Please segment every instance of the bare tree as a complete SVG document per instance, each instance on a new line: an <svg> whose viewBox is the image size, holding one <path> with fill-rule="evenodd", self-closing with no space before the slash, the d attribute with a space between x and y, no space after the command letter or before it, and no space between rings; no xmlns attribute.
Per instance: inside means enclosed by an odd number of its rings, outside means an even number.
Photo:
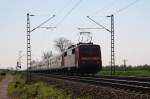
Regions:
<svg viewBox="0 0 150 99"><path fill-rule="evenodd" d="M42 60L43 59L44 60L48 60L53 56L52 51L48 51L50 52L43 52Z"/></svg>
<svg viewBox="0 0 150 99"><path fill-rule="evenodd" d="M62 52L68 48L70 46L74 44L69 40L63 37L62 37L60 38L59 38L54 41L54 45L56 49L60 52Z"/></svg>
<svg viewBox="0 0 150 99"><path fill-rule="evenodd" d="M42 58L42 59L46 61L46 62L49 67L50 62L49 64L49 59L53 56L52 51L48 51L50 52L44 52Z"/></svg>

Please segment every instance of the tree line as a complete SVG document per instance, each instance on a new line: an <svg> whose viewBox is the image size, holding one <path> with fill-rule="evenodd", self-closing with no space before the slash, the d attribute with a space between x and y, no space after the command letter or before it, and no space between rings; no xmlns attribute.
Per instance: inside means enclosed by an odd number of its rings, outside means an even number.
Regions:
<svg viewBox="0 0 150 99"><path fill-rule="evenodd" d="M142 65L135 65L137 66L133 65L126 65L128 66L120 65L116 65L115 68L116 70L121 71L135 70L150 70L150 65L146 64ZM111 70L111 66L104 66L101 68L105 71L110 71Z"/></svg>

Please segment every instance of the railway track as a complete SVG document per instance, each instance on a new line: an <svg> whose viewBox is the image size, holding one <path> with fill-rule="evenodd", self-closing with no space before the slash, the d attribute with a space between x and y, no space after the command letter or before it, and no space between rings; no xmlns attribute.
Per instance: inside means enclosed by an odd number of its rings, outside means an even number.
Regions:
<svg viewBox="0 0 150 99"><path fill-rule="evenodd" d="M111 87L119 89L123 89L125 90L132 91L144 94L150 94L150 79L149 77L145 78L135 77L116 77L112 76L114 77L108 76L95 76L83 75L85 76L77 75L71 76L66 75L52 74L47 74L39 73L41 74L37 73L39 74L36 73L36 75L41 76L48 78L52 77L55 78L68 80L80 82L88 83L98 86L102 86Z"/></svg>

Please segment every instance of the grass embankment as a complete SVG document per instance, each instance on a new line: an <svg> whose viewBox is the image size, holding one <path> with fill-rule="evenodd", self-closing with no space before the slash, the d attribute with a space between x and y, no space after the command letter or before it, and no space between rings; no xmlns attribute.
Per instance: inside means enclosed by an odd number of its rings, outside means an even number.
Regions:
<svg viewBox="0 0 150 99"><path fill-rule="evenodd" d="M148 70L133 70L129 71L116 71L114 75L113 73L112 75L110 73L110 71L101 71L96 74L99 75L109 76L130 76L143 77L150 77L150 71Z"/></svg>
<svg viewBox="0 0 150 99"><path fill-rule="evenodd" d="M13 80L8 86L8 93L10 96L15 98L16 99L72 99L70 98L71 96L66 94L64 91L64 90L56 88L55 86L44 84L46 83L41 82L30 84L26 84L25 78L21 75L16 75Z"/></svg>
<svg viewBox="0 0 150 99"><path fill-rule="evenodd" d="M0 71L0 81L5 77L6 73L2 71Z"/></svg>

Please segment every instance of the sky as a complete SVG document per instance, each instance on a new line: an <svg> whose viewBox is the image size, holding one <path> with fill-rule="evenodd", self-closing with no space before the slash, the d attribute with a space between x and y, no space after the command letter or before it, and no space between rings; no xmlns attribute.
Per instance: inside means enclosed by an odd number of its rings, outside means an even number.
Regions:
<svg viewBox="0 0 150 99"><path fill-rule="evenodd" d="M150 6L150 0L0 0L0 24L1 28L0 35L0 68L8 68L12 67L15 68L18 59L18 55L19 51L22 51L22 69L26 68L26 14L28 13L36 15L31 17L30 16L31 28L32 29L34 28L44 21L53 15L57 15L47 23L44 26L56 27L56 29L47 29L39 28L31 33L32 59L35 60L40 60L43 52L50 51L52 50L55 54L56 52L54 45L54 40L60 37L64 37L70 40L74 43L78 43L79 33L83 31L92 33L92 41L97 44L101 46L103 66L110 64L110 33L103 29L79 30L76 28L101 28L86 17L89 16L96 21L103 25L110 30L110 18L107 18L108 15L114 14L115 30L115 56L116 64L119 65L123 64L123 59L127 59L127 65L133 65L150 64L150 28L149 30L150 22L150 12L149 14ZM127 8L125 7L128 5L135 1L138 1L131 6ZM117 13L117 11L121 11Z"/></svg>

